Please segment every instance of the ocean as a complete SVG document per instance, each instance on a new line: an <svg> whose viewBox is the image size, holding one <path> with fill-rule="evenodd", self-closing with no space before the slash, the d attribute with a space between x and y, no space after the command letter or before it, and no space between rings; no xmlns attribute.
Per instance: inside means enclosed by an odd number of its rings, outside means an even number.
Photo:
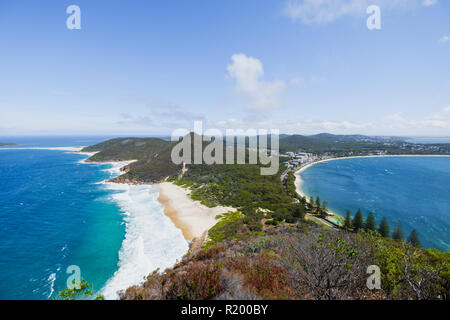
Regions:
<svg viewBox="0 0 450 320"><path fill-rule="evenodd" d="M373 158L343 159L319 163L303 171L301 175L303 181L302 188L306 196L317 196L328 202L328 209L344 217L346 210L351 210L352 217L360 207L365 218L370 211L374 214L378 224L384 216L388 219L391 231L395 228L397 221L401 222L406 238L414 228L418 231L420 240L423 247L444 250L450 250L450 157L377 157Z"/></svg>
<svg viewBox="0 0 450 320"><path fill-rule="evenodd" d="M187 252L188 244L180 232L165 215L158 201L158 189L154 186L132 186L106 183L102 182L119 174L120 164L87 164L82 162L87 156L60 150L22 149L30 147L52 147L90 145L108 139L104 137L20 137L13 139L9 137L0 140L19 143L17 147L0 149L0 255L0 299L56 299L59 291L65 289L67 278L71 275L66 273L68 267L74 265L80 268L82 278L93 284L95 292L104 294L107 299L117 299L117 291L139 283L150 273L158 268L162 270L171 266Z"/></svg>

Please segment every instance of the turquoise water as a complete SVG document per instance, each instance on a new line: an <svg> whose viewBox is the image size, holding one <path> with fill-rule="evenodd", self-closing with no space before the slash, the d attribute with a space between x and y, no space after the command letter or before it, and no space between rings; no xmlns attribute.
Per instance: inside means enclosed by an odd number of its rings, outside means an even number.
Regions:
<svg viewBox="0 0 450 320"><path fill-rule="evenodd" d="M358 208L362 209L365 217L370 211L374 213L378 224L384 215L388 220L392 231L399 220L407 237L413 228L418 231L422 245L427 248L432 247L444 250L450 250L450 157L381 157L374 158L344 159L319 163L300 173L303 181L302 188L307 196L319 196L323 200L327 200L329 209L344 217L347 209L354 215Z"/></svg>
<svg viewBox="0 0 450 320"><path fill-rule="evenodd" d="M57 151L43 150L0 150L0 175L2 179L0 190L0 299L50 299L64 287L67 278L66 269L69 265L79 265L83 277L94 283L96 289L100 289L117 269L118 254L125 232L125 227L117 205L107 200L109 192L96 183L110 177L110 173L100 170L110 167L106 165L85 165L80 163L84 156Z"/></svg>
<svg viewBox="0 0 450 320"><path fill-rule="evenodd" d="M163 213L163 209L157 200L158 190L153 186L133 186L101 183L106 179L119 175L120 164L86 164L81 161L88 156L62 151L26 149L0 149L0 299L55 299L59 291L65 288L68 275L66 271L68 266L75 265L80 268L82 277L94 285L95 291L103 294L111 300L117 297L117 291L138 283L147 275L157 268L163 269L172 265L187 252L188 245L182 234ZM21 143L21 147L86 145L95 143L97 138L60 138L27 138L1 140Z"/></svg>

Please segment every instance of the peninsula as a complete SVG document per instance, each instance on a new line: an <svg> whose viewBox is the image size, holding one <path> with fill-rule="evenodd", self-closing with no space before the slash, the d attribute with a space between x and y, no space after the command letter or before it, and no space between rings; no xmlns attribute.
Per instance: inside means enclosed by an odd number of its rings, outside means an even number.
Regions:
<svg viewBox="0 0 450 320"><path fill-rule="evenodd" d="M309 201L297 191L294 172L286 158L280 157L280 171L272 176L260 176L260 164L188 165L186 169L169 161L174 143L156 138L120 138L82 149L83 152L98 152L87 161L116 161L137 160L124 168L124 173L111 181L117 183L158 184L160 192L159 200L165 207L165 212L187 239L194 239L188 254L172 268L151 274L143 284L124 289L120 294L121 299L439 299L448 295L449 253L432 249L424 250L412 236L406 242L392 237L383 224L376 226L370 223L372 219L358 214L343 227L330 227L307 217L329 215L321 202ZM382 291L372 291L366 287L367 265L379 265L382 276ZM381 150L377 141L370 149L359 149L360 145L353 147L363 155ZM449 145L441 145L429 153L448 153ZM283 141L289 137L280 138L280 149L284 146ZM330 156L328 152L315 157ZM297 148L285 152L299 152ZM311 149L300 149L308 154ZM342 155L342 149L335 156Z"/></svg>

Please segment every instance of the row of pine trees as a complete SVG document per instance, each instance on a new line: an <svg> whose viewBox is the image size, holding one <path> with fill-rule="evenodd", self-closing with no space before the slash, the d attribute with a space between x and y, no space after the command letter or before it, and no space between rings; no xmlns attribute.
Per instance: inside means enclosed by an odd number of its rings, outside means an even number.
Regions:
<svg viewBox="0 0 450 320"><path fill-rule="evenodd" d="M377 231L380 235L384 237L388 237L391 235L389 225L385 216L378 227L378 229L376 225L375 219L371 211L364 222L363 214L359 208L352 220L350 210L347 210L344 226L345 230L352 230L356 232L361 230L370 231ZM404 235L402 227L399 220L395 229L392 233L392 238L395 240L404 241ZM411 232L407 239L407 242L414 246L421 247L418 234L414 228Z"/></svg>

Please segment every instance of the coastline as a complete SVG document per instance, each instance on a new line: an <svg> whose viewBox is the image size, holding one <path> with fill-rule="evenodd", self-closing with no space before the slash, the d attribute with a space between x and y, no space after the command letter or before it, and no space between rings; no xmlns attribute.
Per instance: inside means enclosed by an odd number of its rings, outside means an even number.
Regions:
<svg viewBox="0 0 450 320"><path fill-rule="evenodd" d="M115 300L119 298L118 292L131 286L141 284L144 278L156 270L164 270L173 266L189 251L189 243L179 226L173 223L171 218L165 212L165 207L158 201L159 189L156 184L118 183L110 180L128 171L127 166L137 160L121 161L107 161L103 162L91 161L86 158L79 163L95 165L107 165L111 167L101 170L108 172L111 177L99 182L108 190L112 191L111 199L119 208L125 227L125 234L118 252L118 263L114 273L100 288L99 292L108 300ZM96 153L71 152L91 156Z"/></svg>
<svg viewBox="0 0 450 320"><path fill-rule="evenodd" d="M218 222L215 216L231 211L236 211L236 208L219 206L211 208L204 206L198 201L192 200L189 195L190 190L178 186L169 182L162 182L155 184L150 184L158 188L158 202L163 206L165 215L171 220L175 227L181 230L184 238L188 241L205 237L208 230ZM86 164L109 164L113 166L110 170L119 175L129 165L137 160L123 161L110 161L104 162L86 161L90 158L88 158L81 161ZM71 149L74 153L91 156L97 152L82 152ZM116 184L116 182L110 180L101 183ZM142 183L132 183L125 184L136 185L142 185Z"/></svg>
<svg viewBox="0 0 450 320"><path fill-rule="evenodd" d="M303 166L294 172L296 192L302 197L305 197L309 203L309 199L302 188L303 181L301 177L301 173L313 166L317 164L326 162L346 159L369 158L397 157L450 157L450 155L370 155L366 156L358 156L340 157L325 159L308 163L307 165ZM336 214L335 212L329 210L329 215L340 216L342 215Z"/></svg>
<svg viewBox="0 0 450 320"><path fill-rule="evenodd" d="M65 151L83 154L91 154L86 152L87 153L81 152L81 150L86 147L12 147L12 145L8 145L5 147L0 148L3 150L50 150L61 151Z"/></svg>
<svg viewBox="0 0 450 320"><path fill-rule="evenodd" d="M158 187L159 193L158 201L164 206L164 212L170 219L175 226L181 230L186 240L190 241L205 237L208 230L218 222L215 216L231 211L236 211L235 208L219 206L211 208L204 206L198 201L192 200L189 196L190 190L178 186L169 182L164 182L155 185Z"/></svg>
<svg viewBox="0 0 450 320"><path fill-rule="evenodd" d="M114 201L119 205L125 217L126 227L126 234L119 251L119 259L118 268L109 280L103 286L99 292L103 294L106 299L118 299L117 293L131 286L140 284L147 275L158 269L162 270L172 267L187 253L201 247L206 239L208 230L217 223L216 215L237 210L233 208L221 207L209 208L194 200L189 197L190 190L185 189L168 182L164 182L156 184L118 183L107 180L100 183L106 185L109 190L121 191L113 195ZM83 163L88 164L108 164L113 166L107 170L114 176L120 175L132 161L102 162L91 162L84 158Z"/></svg>

